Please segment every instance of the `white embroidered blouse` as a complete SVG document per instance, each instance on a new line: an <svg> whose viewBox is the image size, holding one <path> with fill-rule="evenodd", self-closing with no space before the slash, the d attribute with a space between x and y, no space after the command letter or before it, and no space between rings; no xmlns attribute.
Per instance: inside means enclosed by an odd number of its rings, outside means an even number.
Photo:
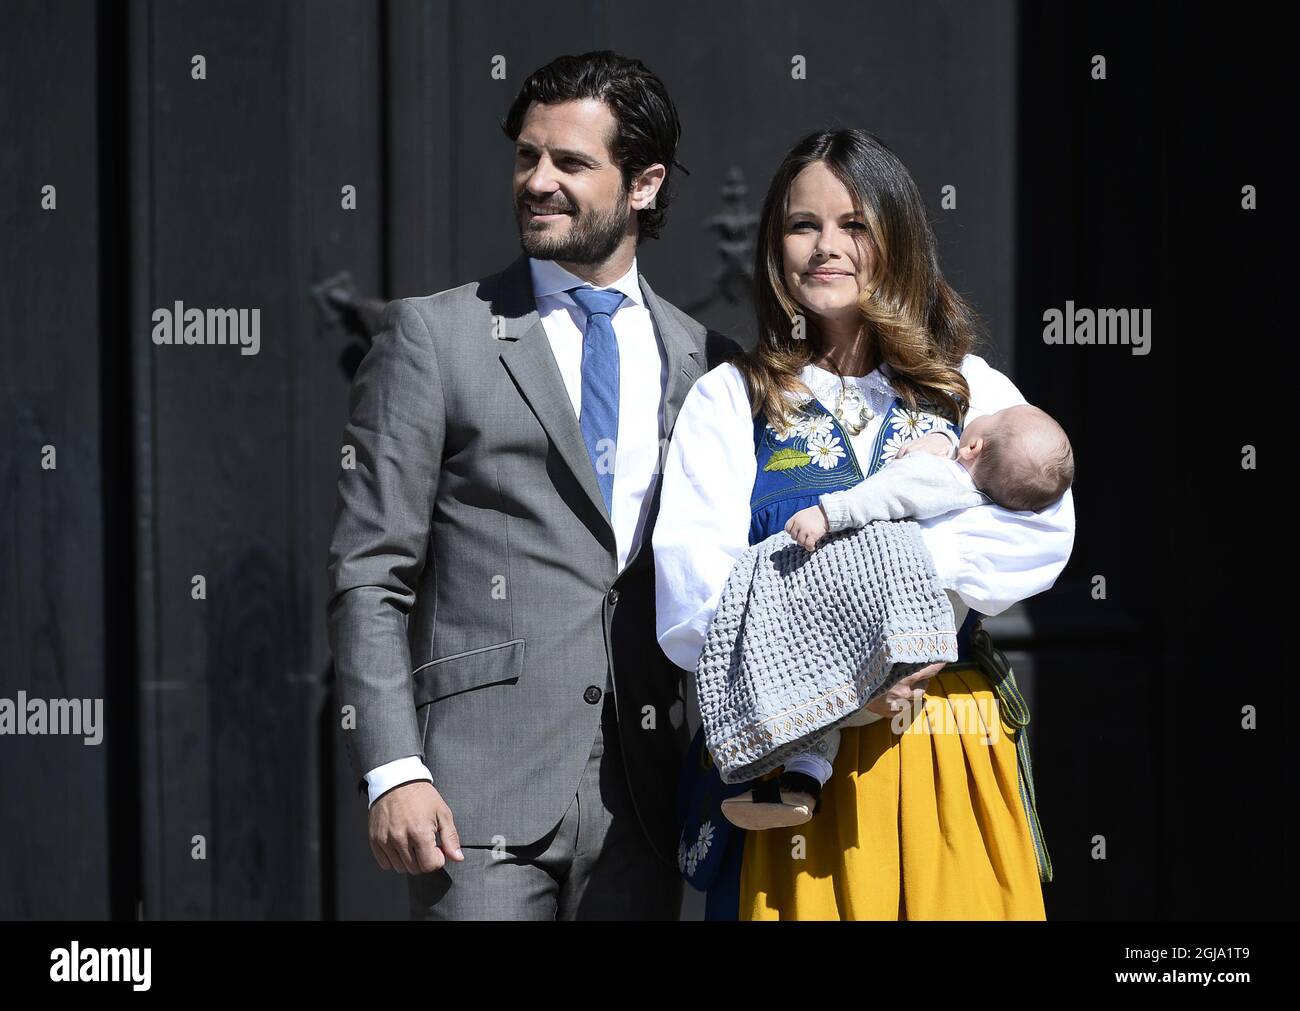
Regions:
<svg viewBox="0 0 1300 1011"><path fill-rule="evenodd" d="M744 380L737 368L727 362L701 377L687 395L675 423L665 460L660 505L652 540L656 571L657 638L668 659L693 673L724 584L736 559L747 549L751 517L750 500L757 470L750 405ZM1057 503L1039 512L1013 512L989 502L918 522L943 586L967 606L990 616L1052 586L1070 556L1074 535L1074 509L1070 490ZM966 355L960 368L970 388L971 403L966 420L1026 402L1012 382L977 355ZM867 426L850 441L863 467L868 465L870 450L896 394L888 379L887 365L863 377L850 377L867 403ZM835 412L840 383L833 373L810 364L800 376L829 411ZM886 445L886 458L898 448Z"/></svg>

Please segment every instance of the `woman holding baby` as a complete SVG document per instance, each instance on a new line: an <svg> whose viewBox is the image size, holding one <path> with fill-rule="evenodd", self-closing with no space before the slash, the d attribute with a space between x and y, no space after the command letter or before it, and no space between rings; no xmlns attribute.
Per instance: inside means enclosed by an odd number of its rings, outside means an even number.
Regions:
<svg viewBox="0 0 1300 1011"><path fill-rule="evenodd" d="M781 163L765 200L757 237L755 291L759 333L755 351L706 373L689 392L677 419L665 466L654 536L659 642L670 660L694 671L726 577L745 549L784 529L811 546L825 530L821 496L851 489L900 455L920 449L945 454L971 422L1026 402L1012 383L972 351L981 327L974 311L942 278L923 200L905 167L879 140L863 130L840 130L807 136ZM1022 704L1009 671L995 663L978 621L1051 586L1067 561L1073 542L1073 506L1069 489L1039 511L1003 508L993 501L917 521L960 630L958 663L924 668L902 681L840 731L837 752L819 773L815 754L804 771L823 780L815 816L796 827L743 832L720 814L723 800L748 798L750 785L723 786L698 735L680 795L684 830L678 860L689 882L707 892L710 919L1040 919L1045 916L1040 881L1051 876L1034 809ZM1001 726L974 725L970 714L995 714Z"/></svg>

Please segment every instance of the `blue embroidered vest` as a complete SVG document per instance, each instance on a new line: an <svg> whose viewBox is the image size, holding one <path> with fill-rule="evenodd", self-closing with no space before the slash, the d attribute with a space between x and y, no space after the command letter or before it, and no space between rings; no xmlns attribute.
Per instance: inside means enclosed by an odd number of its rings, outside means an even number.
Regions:
<svg viewBox="0 0 1300 1011"><path fill-rule="evenodd" d="M865 471L839 421L816 398L804 402L792 429L779 434L760 411L753 428L757 470L750 501L751 521L748 538L751 546L780 531L796 511L818 504L820 495L853 487L891 460L902 444L942 427L960 435L961 427L933 414L908 409L895 397L873 442ZM690 885L706 892L706 919L735 920L738 915L738 886L744 847L744 831L730 824L721 813L721 800L753 789L754 782L724 785L707 753L701 728L692 741L677 796L678 816L683 825L678 854L679 867ZM959 659L971 657L971 632L981 616L971 610L958 633Z"/></svg>

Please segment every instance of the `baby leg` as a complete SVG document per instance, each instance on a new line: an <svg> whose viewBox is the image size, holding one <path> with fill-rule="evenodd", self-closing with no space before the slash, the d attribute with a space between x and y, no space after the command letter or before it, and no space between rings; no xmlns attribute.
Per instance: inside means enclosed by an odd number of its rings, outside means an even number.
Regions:
<svg viewBox="0 0 1300 1011"><path fill-rule="evenodd" d="M722 814L733 824L747 830L759 830L800 825L810 820L819 808L822 788L831 775L833 760L838 750L840 737L839 730L832 729L818 738L809 741L807 748L787 760L779 777L765 780L750 792L722 800Z"/></svg>
<svg viewBox="0 0 1300 1011"><path fill-rule="evenodd" d="M807 749L797 754L785 762L784 769L788 772L800 772L813 777L823 786L830 777L840 741L840 733L838 729L832 728L819 739L811 743Z"/></svg>

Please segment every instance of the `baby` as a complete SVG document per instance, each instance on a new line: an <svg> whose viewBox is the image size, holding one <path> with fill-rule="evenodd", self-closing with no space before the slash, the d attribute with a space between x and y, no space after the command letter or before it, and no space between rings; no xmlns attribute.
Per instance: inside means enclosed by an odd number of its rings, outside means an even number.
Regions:
<svg viewBox="0 0 1300 1011"><path fill-rule="evenodd" d="M826 534L862 527L875 520L927 519L957 509L993 502L1012 511L1039 511L1059 499L1073 481L1073 453L1064 431L1048 414L1030 405L1020 405L975 418L966 425L959 440L951 431L940 429L905 444L891 463L851 489L820 495L820 504L794 513L784 530L810 552ZM809 821L820 807L821 788L829 778L839 743L839 730L831 728L817 744L789 759L778 778L764 781L752 791L723 801L723 812L730 822L748 830L797 825ZM871 721L861 713L842 722L851 726Z"/></svg>

